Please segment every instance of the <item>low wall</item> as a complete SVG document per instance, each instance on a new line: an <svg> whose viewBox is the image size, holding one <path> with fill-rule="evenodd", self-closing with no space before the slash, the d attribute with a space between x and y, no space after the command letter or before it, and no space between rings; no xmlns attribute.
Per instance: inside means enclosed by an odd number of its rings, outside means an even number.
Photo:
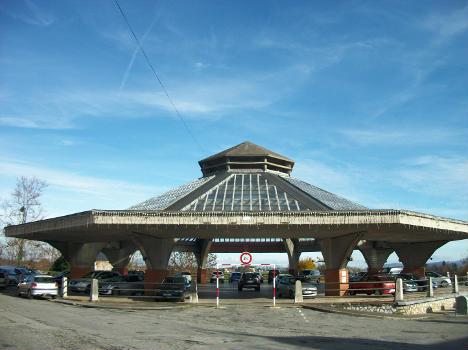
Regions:
<svg viewBox="0 0 468 350"><path fill-rule="evenodd" d="M375 312L379 313L388 314L413 315L418 315L443 311L455 308L456 297L460 295L466 295L464 294L451 294L449 295L424 298L398 302L394 303L386 303L372 304L364 303L343 305L343 309L353 311Z"/></svg>

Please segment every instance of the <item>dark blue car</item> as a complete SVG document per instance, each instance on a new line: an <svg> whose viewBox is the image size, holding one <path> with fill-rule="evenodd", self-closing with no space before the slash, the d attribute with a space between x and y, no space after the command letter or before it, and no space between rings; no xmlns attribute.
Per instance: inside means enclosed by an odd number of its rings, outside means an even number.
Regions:
<svg viewBox="0 0 468 350"><path fill-rule="evenodd" d="M241 277L241 273L239 272L232 272L230 276L229 281L231 283L235 281L239 281Z"/></svg>

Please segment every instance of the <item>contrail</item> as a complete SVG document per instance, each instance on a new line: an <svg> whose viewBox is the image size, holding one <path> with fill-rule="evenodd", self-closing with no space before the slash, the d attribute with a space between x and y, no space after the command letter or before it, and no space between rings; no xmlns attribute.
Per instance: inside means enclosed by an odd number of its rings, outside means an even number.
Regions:
<svg viewBox="0 0 468 350"><path fill-rule="evenodd" d="M126 82L128 78L130 71L133 65L136 58L136 56L139 50L139 46L137 44L133 52L131 59L123 76L120 86L119 91L122 91L125 87ZM160 16L160 11L159 9L150 25L143 35L141 39L141 44L143 44L148 35L151 31L154 25L159 18Z"/></svg>

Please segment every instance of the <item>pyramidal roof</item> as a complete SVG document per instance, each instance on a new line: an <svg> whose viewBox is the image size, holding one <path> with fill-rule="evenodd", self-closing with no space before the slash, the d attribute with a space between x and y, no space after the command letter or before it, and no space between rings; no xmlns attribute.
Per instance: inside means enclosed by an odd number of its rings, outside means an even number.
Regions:
<svg viewBox="0 0 468 350"><path fill-rule="evenodd" d="M294 161L285 157L249 142L245 142L236 146L204 159L199 162L204 176L161 195L151 198L127 209L132 210L202 211L296 211L363 210L367 208L344 198L323 190L298 179L290 177Z"/></svg>

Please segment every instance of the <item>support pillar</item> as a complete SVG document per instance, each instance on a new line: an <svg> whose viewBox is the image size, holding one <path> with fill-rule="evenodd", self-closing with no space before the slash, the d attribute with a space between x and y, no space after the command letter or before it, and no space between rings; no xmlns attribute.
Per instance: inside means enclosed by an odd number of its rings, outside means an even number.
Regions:
<svg viewBox="0 0 468 350"><path fill-rule="evenodd" d="M70 279L80 278L85 274L93 270L95 261L98 253L108 244L104 242L86 243L63 242L51 241L47 242L56 248L57 248L70 263L71 267L70 272Z"/></svg>
<svg viewBox="0 0 468 350"><path fill-rule="evenodd" d="M325 295L330 296L343 296L349 288L349 281L348 270L345 268L356 245L363 235L363 232L358 232L332 238L318 239L324 259L326 268L325 275Z"/></svg>
<svg viewBox="0 0 468 350"><path fill-rule="evenodd" d="M137 249L134 243L130 241L120 241L116 245L104 248L102 251L108 258L110 263L113 267L113 270L119 272L123 275L128 274L128 265L130 261L132 255Z"/></svg>
<svg viewBox="0 0 468 350"><path fill-rule="evenodd" d="M423 277L425 276L425 265L434 252L448 241L435 241L433 242L405 243L390 243L391 247L394 249L400 260L404 266L403 272L408 273L412 273L417 274Z"/></svg>
<svg viewBox="0 0 468 350"><path fill-rule="evenodd" d="M157 283L161 283L163 280L169 273L167 269L170 256L175 243L177 239L171 238L159 238L149 235L138 234L134 233L132 237L132 240L135 245L140 251L146 264L147 269L145 275L145 295L154 295L154 291Z"/></svg>
<svg viewBox="0 0 468 350"><path fill-rule="evenodd" d="M202 284L206 284L207 272L206 266L207 264L208 255L210 251L212 243L212 239L198 239L197 241L195 254L197 261L197 283Z"/></svg>
<svg viewBox="0 0 468 350"><path fill-rule="evenodd" d="M299 249L299 243L298 239L291 239L287 238L282 240L285 248L288 255L289 265L289 273L295 276L298 272L299 260L301 253Z"/></svg>
<svg viewBox="0 0 468 350"><path fill-rule="evenodd" d="M365 241L363 240L358 242L357 247L362 254L368 266L368 275L372 275L380 271L387 260L389 255L393 252L393 249L381 242L373 241Z"/></svg>

